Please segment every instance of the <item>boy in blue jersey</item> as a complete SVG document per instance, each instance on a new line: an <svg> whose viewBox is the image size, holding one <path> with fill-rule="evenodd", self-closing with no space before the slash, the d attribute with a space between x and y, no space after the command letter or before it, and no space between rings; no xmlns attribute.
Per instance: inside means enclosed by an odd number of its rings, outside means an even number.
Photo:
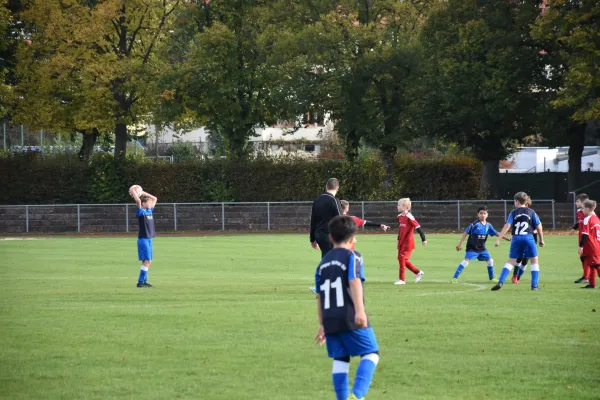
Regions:
<svg viewBox="0 0 600 400"><path fill-rule="evenodd" d="M364 268L362 257L359 253L352 251L358 226L349 216L336 216L329 222L328 231L334 247L322 259L316 270L315 279L317 295L319 327L315 340L320 345L326 344L329 357L333 358L332 380L337 400L363 399L368 392L379 358L377 340L366 316L363 296ZM350 393L348 375L351 357L360 355L361 359L356 372L353 388Z"/></svg>
<svg viewBox="0 0 600 400"><path fill-rule="evenodd" d="M468 236L466 252L464 259L458 266L450 283L457 283L460 275L467 266L471 260L487 261L488 267L487 266L489 280L493 282L497 282L494 276L494 271L493 260L485 246L488 236L497 236L498 233L491 224L487 222L488 214L488 210L486 206L480 206L477 210L478 219L469 225L463 234L459 243L456 247L457 252L461 250L464 241ZM510 241L507 237L503 239Z"/></svg>
<svg viewBox="0 0 600 400"><path fill-rule="evenodd" d="M136 214L139 224L139 231L137 244L138 248L138 258L142 263L137 284L137 288L150 288L153 286L147 282L148 276L148 272L152 259L152 238L155 237L155 228L153 216L153 211L157 201L157 197L145 192L138 193L131 189L130 194L134 199L136 203Z"/></svg>
<svg viewBox="0 0 600 400"><path fill-rule="evenodd" d="M504 237L508 230L512 228L512 238L508 262L504 266L498 283L491 289L495 291L501 289L506 279L519 258L523 257L529 259L531 263L531 290L539 290L539 270L538 257L536 245L533 235L534 230L538 233L540 247L544 247L544 243L542 225L536 213L532 209L527 207L528 197L526 193L522 192L518 192L514 197L516 209L511 212L505 225L496 241L496 248L500 243L500 239Z"/></svg>

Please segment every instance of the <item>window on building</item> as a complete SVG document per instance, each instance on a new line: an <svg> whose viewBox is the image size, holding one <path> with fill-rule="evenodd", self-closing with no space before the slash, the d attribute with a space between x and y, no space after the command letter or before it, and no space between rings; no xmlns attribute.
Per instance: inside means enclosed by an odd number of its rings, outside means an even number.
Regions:
<svg viewBox="0 0 600 400"><path fill-rule="evenodd" d="M313 144L308 144L304 146L304 150L308 152L314 152L315 150L315 145Z"/></svg>

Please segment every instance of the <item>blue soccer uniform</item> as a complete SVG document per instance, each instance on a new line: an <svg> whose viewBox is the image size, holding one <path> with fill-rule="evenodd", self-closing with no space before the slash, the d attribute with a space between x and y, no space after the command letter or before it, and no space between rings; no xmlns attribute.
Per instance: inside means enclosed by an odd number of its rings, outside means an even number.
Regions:
<svg viewBox="0 0 600 400"><path fill-rule="evenodd" d="M155 227L153 215L154 207L150 208L140 208L136 207L136 214L139 224L139 231L137 243L138 251L138 257L140 261L152 261L152 240L155 236ZM139 278L138 279L138 285L147 284L148 274L148 268L142 265Z"/></svg>
<svg viewBox="0 0 600 400"><path fill-rule="evenodd" d="M480 221L476 220L465 229L465 232L468 236L466 251L464 259L457 268L453 277L453 282L455 282L463 271L468 265L470 260L487 261L488 265L488 278L493 281L494 277L494 271L493 260L486 247L486 243L488 236L498 236L498 233L489 222L484 224Z"/></svg>
<svg viewBox="0 0 600 400"><path fill-rule="evenodd" d="M376 337L370 324L365 329L355 324L355 307L350 292L350 281L356 279L365 280L363 259L359 253L343 248L334 248L325 255L316 270L315 279L315 286L319 295L323 326L328 354L334 360L333 369L333 382L336 395L338 400L346 400L349 395L348 374L350 357L361 356L361 361L358 367L352 392L359 399L365 396L371 383L374 372L379 359Z"/></svg>
<svg viewBox="0 0 600 400"><path fill-rule="evenodd" d="M512 263L516 263L516 259L523 258L530 259L538 256L536 242L534 236L534 232L541 223L541 222L535 211L527 207L518 207L511 212L507 220L507 224L511 226L512 237L509 255L509 261L514 260L505 264L500 276L498 284L491 290L497 290L501 288L514 266ZM531 288L538 291L539 277L539 264L531 264Z"/></svg>

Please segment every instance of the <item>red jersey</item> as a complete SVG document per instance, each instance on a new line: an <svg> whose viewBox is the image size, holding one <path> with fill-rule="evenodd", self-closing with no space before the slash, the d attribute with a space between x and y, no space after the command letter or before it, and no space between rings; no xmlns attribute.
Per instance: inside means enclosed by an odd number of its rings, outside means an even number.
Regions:
<svg viewBox="0 0 600 400"><path fill-rule="evenodd" d="M365 225L366 222L367 221L355 216L349 216L350 218L354 220L356 224L359 228Z"/></svg>
<svg viewBox="0 0 600 400"><path fill-rule="evenodd" d="M582 210L581 208L577 210L576 215L576 220L578 227L579 238L579 242L581 242L583 229L583 223L585 218L586 218L583 212L583 208Z"/></svg>
<svg viewBox="0 0 600 400"><path fill-rule="evenodd" d="M583 230L582 235L587 235L588 237L583 247L583 256L589 256L600 255L600 220L596 214L592 214L584 219L583 224Z"/></svg>
<svg viewBox="0 0 600 400"><path fill-rule="evenodd" d="M398 217L399 230L398 237L398 249L404 251L411 251L415 248L414 239L414 230L420 227L419 223L416 220L412 214L409 212L405 214L399 214Z"/></svg>

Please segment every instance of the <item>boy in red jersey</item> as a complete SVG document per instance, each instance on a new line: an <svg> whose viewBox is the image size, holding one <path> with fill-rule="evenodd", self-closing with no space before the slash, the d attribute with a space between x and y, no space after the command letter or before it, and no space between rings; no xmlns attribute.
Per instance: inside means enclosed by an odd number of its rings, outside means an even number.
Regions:
<svg viewBox="0 0 600 400"><path fill-rule="evenodd" d="M410 256L415 247L414 242L414 231L418 232L421 238L423 246L428 245L425 236L419 224L410 212L411 208L411 202L409 198L403 198L398 201L398 208L399 213L398 218L399 229L398 240L399 280L394 283L396 285L401 285L405 284L405 269L407 268L416 275L415 282L418 283L424 274L424 272L415 267L410 261Z"/></svg>
<svg viewBox="0 0 600 400"><path fill-rule="evenodd" d="M342 215L346 215L355 221L357 227L368 226L379 227L382 231L387 231L390 227L384 224L379 223L366 220L360 218L355 216L351 216L347 215L349 210L349 202L345 200L341 200L340 203L342 210Z"/></svg>
<svg viewBox="0 0 600 400"><path fill-rule="evenodd" d="M576 196L576 207L577 205L576 222L574 226L573 225L573 230L578 230L579 235L578 239L578 243L580 243L582 239L583 226L583 222L585 218L584 209L584 202L589 199L588 195L583 193ZM581 259L583 271L583 276L577 280L574 281L574 283L588 283L588 278L590 274L590 267L586 265L582 256Z"/></svg>
<svg viewBox="0 0 600 400"><path fill-rule="evenodd" d="M596 207L596 202L592 200L586 200L583 204L583 213L585 216L581 236L581 240L579 246L579 253L582 258L584 264L589 270L589 284L581 288L588 289L594 289L596 285L596 275L600 273L600 220L594 211Z"/></svg>

